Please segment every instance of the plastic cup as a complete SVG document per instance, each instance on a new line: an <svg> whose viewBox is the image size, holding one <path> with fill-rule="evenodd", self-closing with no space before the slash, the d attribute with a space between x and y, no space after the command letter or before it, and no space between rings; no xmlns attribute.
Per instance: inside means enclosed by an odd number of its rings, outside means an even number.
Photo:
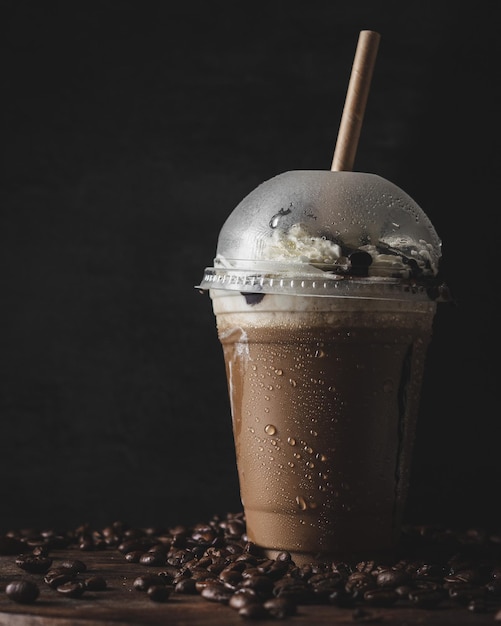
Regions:
<svg viewBox="0 0 501 626"><path fill-rule="evenodd" d="M351 559L390 555L398 543L406 497L424 366L440 289L437 282L440 242L429 220L411 198L386 180L369 174L341 172L288 172L260 186L237 206L221 230L214 267L206 269L200 288L209 290L225 360L240 488L249 538L271 557L288 550L297 563L331 559Z"/></svg>

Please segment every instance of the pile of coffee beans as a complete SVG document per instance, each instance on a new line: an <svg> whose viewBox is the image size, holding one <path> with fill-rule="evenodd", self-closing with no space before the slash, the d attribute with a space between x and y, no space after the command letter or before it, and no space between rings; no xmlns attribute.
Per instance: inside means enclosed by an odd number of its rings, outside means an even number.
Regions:
<svg viewBox="0 0 501 626"><path fill-rule="evenodd" d="M174 594L198 594L207 601L225 604L245 619L282 619L294 616L299 605L325 604L350 610L353 619L364 622L377 620L377 610L408 606L426 609L461 607L472 612L490 612L501 620L501 534L477 529L458 531L445 528L420 526L404 528L398 556L391 562L377 562L371 559L355 562L339 561L296 565L288 551L281 552L273 559L267 558L246 536L245 516L241 513L217 515L208 521L192 525L167 528L136 528L119 521L97 531L86 524L68 532L46 531L12 531L0 537L0 555L11 555L20 569L40 577L40 582L66 597L78 598L88 590L105 591L108 582L100 574L86 575L85 551L114 550L122 556L125 568L129 562L144 565L145 571L133 581L134 590L145 594L154 602L167 602ZM21 578L6 584L5 591L8 597L18 603L34 603L39 595L39 587L34 581ZM53 555L57 550L71 547L81 550L82 558L53 564Z"/></svg>

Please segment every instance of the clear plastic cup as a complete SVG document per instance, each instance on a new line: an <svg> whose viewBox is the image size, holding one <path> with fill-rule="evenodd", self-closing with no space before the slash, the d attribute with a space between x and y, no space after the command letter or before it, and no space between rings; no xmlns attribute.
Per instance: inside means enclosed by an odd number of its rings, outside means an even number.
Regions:
<svg viewBox="0 0 501 626"><path fill-rule="evenodd" d="M377 556L391 553L398 542L406 496L424 366L437 303L445 293L437 278L441 243L430 221L416 203L397 187L380 177L362 173L301 171L285 173L259 186L235 208L220 232L214 267L206 268L200 288L210 292L225 361L242 502L246 518L248 536L270 556L287 549L297 563L327 559Z"/></svg>

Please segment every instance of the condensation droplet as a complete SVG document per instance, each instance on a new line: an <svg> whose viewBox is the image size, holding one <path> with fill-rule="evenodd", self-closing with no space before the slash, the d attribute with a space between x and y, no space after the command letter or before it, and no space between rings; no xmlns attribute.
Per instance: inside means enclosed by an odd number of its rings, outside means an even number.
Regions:
<svg viewBox="0 0 501 626"><path fill-rule="evenodd" d="M293 456L297 459L301 459L301 455L299 453L295 452Z"/></svg>
<svg viewBox="0 0 501 626"><path fill-rule="evenodd" d="M324 462L327 461L327 456L321 453L317 453L315 458L320 461Z"/></svg>
<svg viewBox="0 0 501 626"><path fill-rule="evenodd" d="M289 379L289 382L292 387L296 387L297 383L294 379Z"/></svg>
<svg viewBox="0 0 501 626"><path fill-rule="evenodd" d="M252 427L250 427L249 430L250 433L253 434L255 433L255 429Z"/></svg>
<svg viewBox="0 0 501 626"><path fill-rule="evenodd" d="M316 432L313 428L311 431L310 429L310 434L315 437L319 436L318 435L317 430Z"/></svg>
<svg viewBox="0 0 501 626"><path fill-rule="evenodd" d="M275 373L278 376L282 376L283 374L283 370L281 369L277 369L276 368Z"/></svg>
<svg viewBox="0 0 501 626"><path fill-rule="evenodd" d="M310 461L310 462L307 463L307 467L311 469L315 468L314 467L314 463Z"/></svg>
<svg viewBox="0 0 501 626"><path fill-rule="evenodd" d="M288 437L287 442L290 444L288 445L295 446L296 444L296 440L292 437Z"/></svg>
<svg viewBox="0 0 501 626"><path fill-rule="evenodd" d="M295 500L299 508L299 509L303 511L307 509L307 504L305 500L302 496L296 496Z"/></svg>
<svg viewBox="0 0 501 626"><path fill-rule="evenodd" d="M296 466L295 465L294 462L290 461L289 463L288 461L288 466L292 468Z"/></svg>
<svg viewBox="0 0 501 626"><path fill-rule="evenodd" d="M276 427L272 424L267 424L264 429L265 433L271 436L275 435L277 432L277 431Z"/></svg>
<svg viewBox="0 0 501 626"><path fill-rule="evenodd" d="M304 449L307 453L311 454L313 453L313 449L309 446L305 446Z"/></svg>

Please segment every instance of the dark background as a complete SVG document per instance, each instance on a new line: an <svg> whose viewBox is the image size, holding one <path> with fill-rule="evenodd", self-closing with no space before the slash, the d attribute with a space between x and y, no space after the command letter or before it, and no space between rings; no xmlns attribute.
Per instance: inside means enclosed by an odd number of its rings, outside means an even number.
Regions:
<svg viewBox="0 0 501 626"><path fill-rule="evenodd" d="M443 241L443 274L455 297L455 306L441 305L429 353L406 521L500 526L500 440L498 344L495 330L499 225L499 123L500 2L347 1L171 2L120 0L41 2L1 1L2 135L0 258L1 295L0 400L0 529L105 524L120 519L136 524L157 526L209 519L212 514L240 509L223 361L209 298L193 288L213 259L219 227L236 204L262 181L292 169L329 169L359 32L367 28L380 32L381 40L354 170L377 173L405 189L427 212Z"/></svg>

